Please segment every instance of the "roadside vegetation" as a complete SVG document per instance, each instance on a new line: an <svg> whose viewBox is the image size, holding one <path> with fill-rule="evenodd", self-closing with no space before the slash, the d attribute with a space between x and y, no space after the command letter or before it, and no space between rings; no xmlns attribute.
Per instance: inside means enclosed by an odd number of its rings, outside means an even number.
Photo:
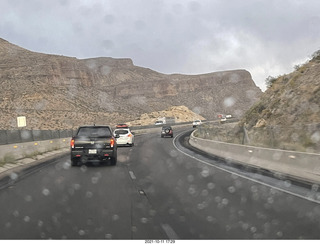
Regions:
<svg viewBox="0 0 320 244"><path fill-rule="evenodd" d="M6 164L13 163L15 163L15 159L12 153L6 153L4 157L0 159L0 167Z"/></svg>

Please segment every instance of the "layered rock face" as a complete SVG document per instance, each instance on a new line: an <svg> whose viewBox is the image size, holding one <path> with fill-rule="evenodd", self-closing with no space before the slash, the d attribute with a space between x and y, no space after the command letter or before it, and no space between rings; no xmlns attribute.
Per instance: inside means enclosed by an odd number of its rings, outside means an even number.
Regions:
<svg viewBox="0 0 320 244"><path fill-rule="evenodd" d="M283 75L273 79L269 87L256 104L249 109L241 121L240 126L246 125L251 144L261 146L292 150L313 152L320 153L320 51L317 51L312 59L303 65L296 67L296 70L289 74Z"/></svg>
<svg viewBox="0 0 320 244"><path fill-rule="evenodd" d="M28 129L67 129L76 127L83 124L114 124L139 118L141 114L168 109L172 106L184 106L208 119L214 119L220 113L241 116L258 98L262 92L254 83L249 72L244 70L224 71L198 75L162 74L146 68L135 66L131 59L118 59L102 57L82 60L70 57L44 54L32 52L0 39L0 112L1 116L0 129L14 129L17 125L17 116L26 116Z"/></svg>

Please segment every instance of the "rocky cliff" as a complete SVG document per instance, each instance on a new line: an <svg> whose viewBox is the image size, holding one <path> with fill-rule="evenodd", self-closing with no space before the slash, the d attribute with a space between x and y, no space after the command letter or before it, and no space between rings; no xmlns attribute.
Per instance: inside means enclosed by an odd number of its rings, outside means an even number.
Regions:
<svg viewBox="0 0 320 244"><path fill-rule="evenodd" d="M239 117L255 102L262 92L254 83L249 72L244 70L224 71L198 75L190 75L174 74L170 75L162 74L146 68L135 66L131 59L117 59L104 57L80 60L76 58L32 52L0 39L0 129L14 129L17 125L17 116L27 116L27 128L40 129L60 129L76 127L81 124L104 123L117 123L139 119L141 114L168 109L172 106L184 106L208 119L216 118L217 114L229 113Z"/></svg>
<svg viewBox="0 0 320 244"><path fill-rule="evenodd" d="M313 54L313 58L308 62L302 65L297 65L294 72L274 78L269 79L269 87L265 93L261 96L260 100L253 105L247 112L241 121L240 126L246 125L248 135L249 143L257 145L285 149L314 152L319 153L320 147L320 50Z"/></svg>

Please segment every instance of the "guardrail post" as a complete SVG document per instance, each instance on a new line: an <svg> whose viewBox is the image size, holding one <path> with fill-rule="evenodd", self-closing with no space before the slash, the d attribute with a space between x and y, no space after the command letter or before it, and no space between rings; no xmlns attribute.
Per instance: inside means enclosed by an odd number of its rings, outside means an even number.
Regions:
<svg viewBox="0 0 320 244"><path fill-rule="evenodd" d="M243 125L243 130L244 134L242 143L243 145L248 144L250 144L250 139L247 132L245 125Z"/></svg>

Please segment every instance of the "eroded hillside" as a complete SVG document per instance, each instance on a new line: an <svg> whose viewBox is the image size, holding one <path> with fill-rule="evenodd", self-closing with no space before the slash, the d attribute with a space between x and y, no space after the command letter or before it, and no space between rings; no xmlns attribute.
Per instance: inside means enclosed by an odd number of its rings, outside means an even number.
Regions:
<svg viewBox="0 0 320 244"><path fill-rule="evenodd" d="M80 60L76 58L32 52L0 39L0 114L2 118L0 122L0 129L16 129L18 116L27 116L27 129L64 129L73 128L83 124L118 123L140 119L142 114L165 110L173 106L184 106L207 119L212 119L221 113L231 113L236 116L240 116L256 101L262 92L254 83L249 72L244 70L224 71L198 75L186 75L178 74L168 75L159 73L146 68L135 66L131 59L117 59L104 57Z"/></svg>
<svg viewBox="0 0 320 244"><path fill-rule="evenodd" d="M208 134L212 135L210 139L226 141L227 142L282 149L320 153L320 53L319 51L314 54L312 59L305 64L297 66L295 72L275 78L269 79L269 88L261 97L247 112L240 122L232 126L231 124L216 126L207 129Z"/></svg>
<svg viewBox="0 0 320 244"><path fill-rule="evenodd" d="M320 55L314 54L313 58L307 63L303 65L297 66L295 71L287 75L281 76L275 79L271 80L269 89L261 97L260 101L255 104L245 115L241 123L245 125L251 138L252 142L260 144L268 144L272 146L281 148L314 152L320 150Z"/></svg>

